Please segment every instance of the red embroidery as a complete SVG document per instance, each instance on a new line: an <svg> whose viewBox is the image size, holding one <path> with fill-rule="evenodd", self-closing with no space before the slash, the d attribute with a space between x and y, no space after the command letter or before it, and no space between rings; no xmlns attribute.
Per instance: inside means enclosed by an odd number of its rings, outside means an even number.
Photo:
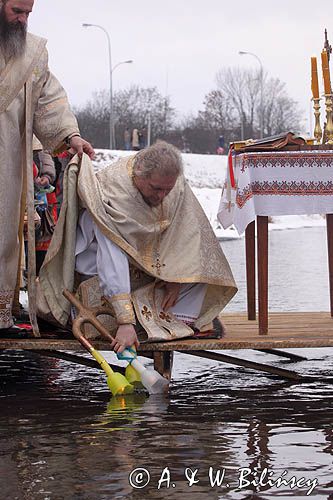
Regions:
<svg viewBox="0 0 333 500"><path fill-rule="evenodd" d="M300 152L287 154L284 152L274 152L274 156L272 153L245 153L241 155L241 172L244 172L248 168L266 168L270 167L277 168L333 168L333 153L316 152L315 154Z"/></svg>
<svg viewBox="0 0 333 500"><path fill-rule="evenodd" d="M242 189L237 191L236 202L238 207L242 208L248 200L254 196L266 195L293 196L328 196L333 195L333 181L293 181L289 182L285 181L254 181Z"/></svg>

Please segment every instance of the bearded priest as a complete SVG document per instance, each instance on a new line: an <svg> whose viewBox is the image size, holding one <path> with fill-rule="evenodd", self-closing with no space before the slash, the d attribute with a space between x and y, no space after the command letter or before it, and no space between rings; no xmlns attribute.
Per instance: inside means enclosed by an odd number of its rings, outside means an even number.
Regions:
<svg viewBox="0 0 333 500"><path fill-rule="evenodd" d="M38 329L35 316L35 295L34 223L32 161L32 138L34 132L45 149L51 151L66 145L81 155L84 150L91 158L94 153L92 146L81 138L76 119L69 106L65 91L49 70L46 40L27 33L27 23L34 4L34 0L0 0L0 169L1 173L0 200L0 335L6 336L13 324L12 313L14 294L18 305L19 277L21 240L24 212L27 205L29 244L29 274L28 283L29 293L30 319L38 336Z"/></svg>

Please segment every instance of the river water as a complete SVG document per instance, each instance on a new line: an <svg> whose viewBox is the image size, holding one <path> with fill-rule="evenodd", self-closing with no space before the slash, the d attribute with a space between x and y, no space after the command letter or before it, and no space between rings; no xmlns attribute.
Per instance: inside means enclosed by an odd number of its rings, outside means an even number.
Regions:
<svg viewBox="0 0 333 500"><path fill-rule="evenodd" d="M102 372L23 352L7 352L0 356L0 498L13 500L64 499L106 500L111 499L239 499L298 498L333 499L332 348L294 350L307 357L307 361L295 362L254 351L233 351L228 353L241 357L318 376L320 380L314 383L300 384L288 382L269 375L176 353L173 380L169 397L146 397L143 393L123 398L111 398ZM326 243L324 227L270 232L270 310L329 310ZM224 241L223 247L230 262L240 289L227 310L245 310L244 240Z"/></svg>

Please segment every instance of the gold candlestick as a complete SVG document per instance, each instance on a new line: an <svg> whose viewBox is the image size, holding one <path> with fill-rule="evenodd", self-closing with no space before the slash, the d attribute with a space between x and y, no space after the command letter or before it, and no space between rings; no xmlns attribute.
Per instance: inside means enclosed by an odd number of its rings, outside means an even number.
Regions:
<svg viewBox="0 0 333 500"><path fill-rule="evenodd" d="M325 136L326 134L325 143L328 144L333 144L333 93L328 93L330 94L325 94L326 115L326 119Z"/></svg>
<svg viewBox="0 0 333 500"><path fill-rule="evenodd" d="M320 144L322 139L322 131L320 123L320 98L313 98L313 109L314 107L315 122L314 135L317 144Z"/></svg>

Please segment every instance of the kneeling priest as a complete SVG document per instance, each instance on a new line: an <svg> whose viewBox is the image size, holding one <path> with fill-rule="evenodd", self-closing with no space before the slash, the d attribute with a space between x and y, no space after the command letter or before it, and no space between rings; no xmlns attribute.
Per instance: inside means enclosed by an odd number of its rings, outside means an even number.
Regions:
<svg viewBox="0 0 333 500"><path fill-rule="evenodd" d="M112 313L110 327L115 337L113 349L120 353L125 347L138 344L138 330L151 340L169 340L185 337L214 335L213 321L217 327L216 318L237 290L228 262L200 205L184 177L182 159L178 150L166 142L159 141L152 146L142 150L134 156L126 157L95 173L88 156L74 157L66 170L64 180L64 199L58 223L40 275L40 283L46 308L59 323L66 324L70 314L70 306L62 295L62 289L77 290L86 305L105 305Z"/></svg>

